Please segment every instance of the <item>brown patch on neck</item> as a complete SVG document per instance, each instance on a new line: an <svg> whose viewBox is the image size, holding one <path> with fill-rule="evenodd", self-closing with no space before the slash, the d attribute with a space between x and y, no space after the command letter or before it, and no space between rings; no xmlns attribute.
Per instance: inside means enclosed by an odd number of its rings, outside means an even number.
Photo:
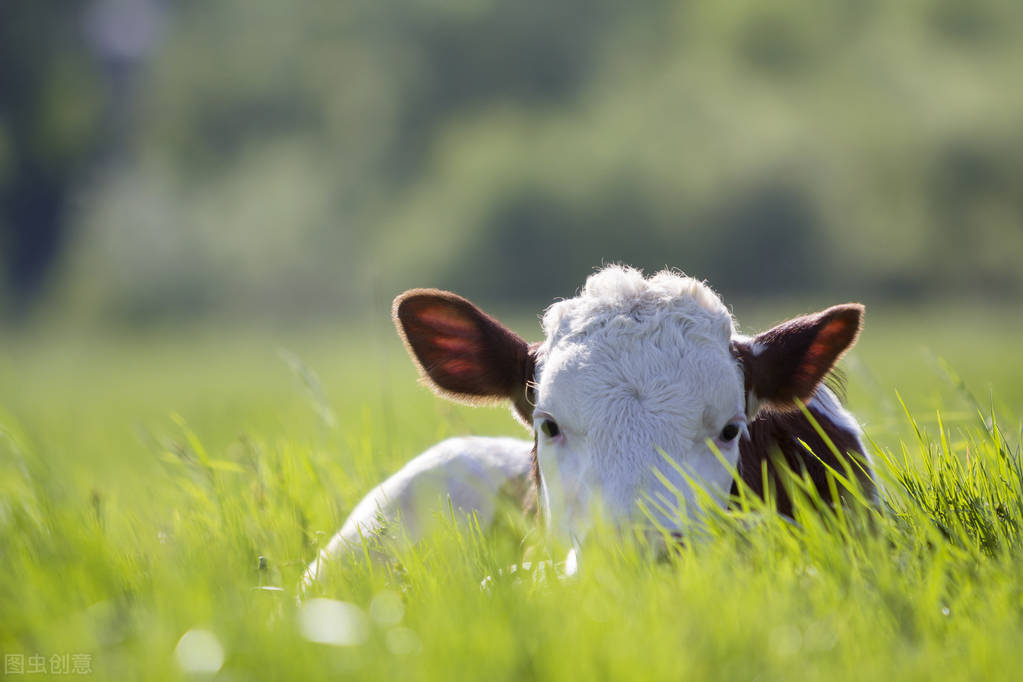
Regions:
<svg viewBox="0 0 1023 682"><path fill-rule="evenodd" d="M844 476L847 463L851 468L867 498L876 501L876 488L858 435L833 421L815 407L808 406L809 411L842 456L838 458L802 412L786 412L762 411L750 425L749 436L740 442L740 456L737 468L741 479L757 496L764 497L765 476L779 512L786 515L792 515L792 503L785 486L779 467L787 467L798 474L805 471L823 500L830 505L835 503L828 484L829 467ZM733 482L731 494L738 495L738 484ZM806 444L812 452L808 452L800 441Z"/></svg>

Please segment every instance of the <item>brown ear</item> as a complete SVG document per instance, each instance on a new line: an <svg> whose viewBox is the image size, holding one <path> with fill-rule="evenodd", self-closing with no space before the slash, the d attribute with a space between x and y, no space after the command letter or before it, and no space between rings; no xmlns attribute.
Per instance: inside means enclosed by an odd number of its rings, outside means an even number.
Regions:
<svg viewBox="0 0 1023 682"><path fill-rule="evenodd" d="M751 417L762 403L781 410L794 408L796 399L807 401L844 352L854 344L860 330L864 307L859 304L845 304L832 307L817 313L794 318L758 335L753 340L733 340L733 350L742 363L746 379L747 409Z"/></svg>
<svg viewBox="0 0 1023 682"><path fill-rule="evenodd" d="M520 418L527 422L531 419L532 407L529 403L527 387L532 380L535 367L534 354L526 341L467 300L450 292L433 289L415 289L402 294L394 300L393 316L396 327L425 382L439 394L455 400L472 404L483 404L511 400Z"/></svg>

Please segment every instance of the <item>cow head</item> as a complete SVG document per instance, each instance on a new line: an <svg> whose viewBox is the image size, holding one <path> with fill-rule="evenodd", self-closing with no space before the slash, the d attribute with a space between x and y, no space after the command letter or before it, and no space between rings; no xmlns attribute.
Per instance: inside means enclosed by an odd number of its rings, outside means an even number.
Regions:
<svg viewBox="0 0 1023 682"><path fill-rule="evenodd" d="M543 316L544 342L531 345L465 299L439 290L412 290L398 297L393 307L396 324L425 381L442 396L474 404L511 401L516 413L534 431L541 503L549 526L565 540L580 541L591 525L590 512L596 504L612 522L626 522L640 517L640 500L674 498L657 471L692 505L696 496L686 478L692 478L724 504L732 478L712 448L734 467L747 423L759 409L794 409L797 399L806 400L858 334L863 306L848 304L788 321L753 338L737 337L731 314L716 294L702 282L667 270L647 279L637 270L613 265L591 275L578 296L552 304ZM665 515L657 520L671 529L678 519ZM677 469L664 461L665 454L677 463Z"/></svg>

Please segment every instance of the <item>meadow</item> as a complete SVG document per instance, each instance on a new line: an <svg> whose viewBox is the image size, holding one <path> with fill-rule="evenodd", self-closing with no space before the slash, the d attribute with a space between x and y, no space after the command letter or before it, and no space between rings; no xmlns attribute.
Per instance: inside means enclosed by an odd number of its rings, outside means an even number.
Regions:
<svg viewBox="0 0 1023 682"><path fill-rule="evenodd" d="M937 303L915 310L870 308L861 342L843 362L850 406L862 423L885 484L883 509L815 513L808 498L791 524L754 504L709 518L682 550L658 557L636 537L607 534L586 556L583 572L569 581L536 571L508 572L528 551L533 561L544 558L543 542L511 513L506 528L490 536L440 518L435 535L417 547L402 547L394 563L373 565L356 559L301 601L296 588L304 568L364 493L416 453L443 437L462 434L525 435L506 409L471 409L442 402L416 383L414 371L385 316L298 331L230 325L87 333L55 328L8 334L0 343L0 663L6 679L85 673L96 679L367 680L689 679L700 680L1018 679L1023 666L1023 476L1019 450L1023 395L1023 318L992 307ZM803 310L779 305L777 315L742 304L735 311L751 330ZM537 337L536 321L525 315L517 326L530 340Z"/></svg>

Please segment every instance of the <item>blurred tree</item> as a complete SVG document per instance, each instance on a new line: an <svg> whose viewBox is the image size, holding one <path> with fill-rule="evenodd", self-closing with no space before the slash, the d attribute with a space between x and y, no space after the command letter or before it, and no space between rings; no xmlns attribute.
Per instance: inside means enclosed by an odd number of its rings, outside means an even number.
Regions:
<svg viewBox="0 0 1023 682"><path fill-rule="evenodd" d="M16 316L24 313L39 294L65 235L69 195L95 144L98 127L101 82L83 42L80 26L84 0L70 0L60 3L36 2L0 2L0 256L7 293L5 303Z"/></svg>
<svg viewBox="0 0 1023 682"><path fill-rule="evenodd" d="M118 126L129 150L83 188L72 221L79 232L59 289L68 308L135 321L208 313L302 315L371 306L378 311L403 286L446 285L497 302L517 303L566 295L600 262L625 261L651 269L670 265L708 279L727 294L780 294L847 291L855 296L1023 295L1021 170L1023 166L1023 90L1013 87L1023 58L1023 5L1003 0L923 0L911 4L758 0L723 3L502 0L325 3L321 2L96 0L108 21L89 20L90 31L115 48L102 59L108 85L144 42L123 39L146 34L125 7L163 6L163 40L123 98L112 84L106 101L131 100L130 115ZM50 71L37 65L33 82L47 82Z"/></svg>

